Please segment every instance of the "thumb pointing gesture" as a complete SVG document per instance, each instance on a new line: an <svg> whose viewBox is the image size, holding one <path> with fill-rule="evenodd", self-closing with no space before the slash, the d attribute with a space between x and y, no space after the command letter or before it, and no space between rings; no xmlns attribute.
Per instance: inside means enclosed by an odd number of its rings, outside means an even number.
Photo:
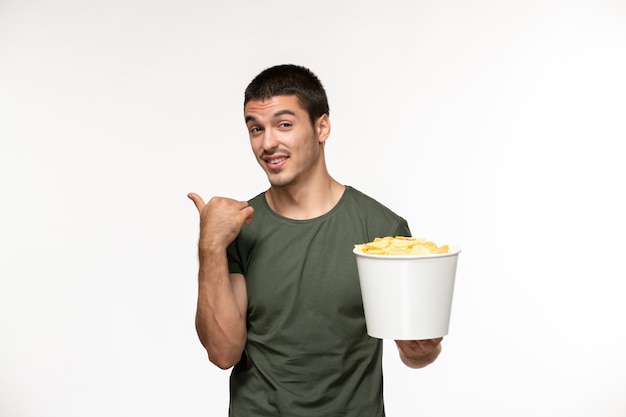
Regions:
<svg viewBox="0 0 626 417"><path fill-rule="evenodd" d="M200 240L199 244L201 248L224 248L230 244L237 236L244 224L248 224L252 221L254 214L254 209L245 201L237 201L232 199L220 197L214 197L207 203L197 194L189 192L188 196L194 203L200 215Z"/></svg>
<svg viewBox="0 0 626 417"><path fill-rule="evenodd" d="M202 211L206 205L203 199L198 194L192 193L188 193L188 198L192 200L194 203L199 213L202 213Z"/></svg>

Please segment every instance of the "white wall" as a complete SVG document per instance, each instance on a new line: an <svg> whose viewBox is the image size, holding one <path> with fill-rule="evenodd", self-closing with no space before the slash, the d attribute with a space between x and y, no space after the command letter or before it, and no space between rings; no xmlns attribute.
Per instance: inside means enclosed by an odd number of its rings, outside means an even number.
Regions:
<svg viewBox="0 0 626 417"><path fill-rule="evenodd" d="M386 344L385 379L387 409L390 416L623 416L626 412L626 308L623 303L624 169L623 143L626 138L626 4L621 1L420 1L354 2L350 5L328 0L300 4L278 0L264 2L0 0L0 416L218 416L227 413L227 373L208 364L192 324L195 305L197 212L186 196L189 191L247 199L268 186L250 151L242 118L243 89L255 74L270 65L290 62L310 66L329 90L333 130L328 148L331 175L374 196L408 219L414 234L462 246L450 333L438 362L418 372L402 367L391 344Z"/></svg>

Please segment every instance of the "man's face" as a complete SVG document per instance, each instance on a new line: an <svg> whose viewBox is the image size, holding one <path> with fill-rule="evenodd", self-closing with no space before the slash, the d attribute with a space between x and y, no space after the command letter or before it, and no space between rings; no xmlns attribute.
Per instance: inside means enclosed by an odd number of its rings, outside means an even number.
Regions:
<svg viewBox="0 0 626 417"><path fill-rule="evenodd" d="M325 168L322 149L324 143L329 133L325 126L329 127L327 115L320 117L313 126L306 110L302 108L297 97L292 95L286 96L277 96L261 101L250 101L245 105L244 113L252 148L257 160L266 173L272 187L284 187L296 184L315 174L317 169Z"/></svg>

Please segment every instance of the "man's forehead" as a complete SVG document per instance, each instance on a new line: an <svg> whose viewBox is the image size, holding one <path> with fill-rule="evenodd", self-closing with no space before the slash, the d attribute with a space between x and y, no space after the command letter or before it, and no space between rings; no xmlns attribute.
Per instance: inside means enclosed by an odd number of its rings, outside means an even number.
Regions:
<svg viewBox="0 0 626 417"><path fill-rule="evenodd" d="M298 111L305 111L297 96L293 95L279 95L277 96L273 96L269 98L260 100L251 100L247 102L244 108L244 112L247 116L250 113L273 111L277 112L283 110L290 110L294 113Z"/></svg>

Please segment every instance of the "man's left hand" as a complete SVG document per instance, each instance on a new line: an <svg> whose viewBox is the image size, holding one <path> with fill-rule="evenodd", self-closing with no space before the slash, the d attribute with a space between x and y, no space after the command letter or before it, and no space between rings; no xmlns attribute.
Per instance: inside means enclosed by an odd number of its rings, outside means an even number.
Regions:
<svg viewBox="0 0 626 417"><path fill-rule="evenodd" d="M395 340L399 350L401 359L405 365L411 368L422 368L432 363L439 355L441 351L441 342L443 338L439 336L439 338L420 340Z"/></svg>

